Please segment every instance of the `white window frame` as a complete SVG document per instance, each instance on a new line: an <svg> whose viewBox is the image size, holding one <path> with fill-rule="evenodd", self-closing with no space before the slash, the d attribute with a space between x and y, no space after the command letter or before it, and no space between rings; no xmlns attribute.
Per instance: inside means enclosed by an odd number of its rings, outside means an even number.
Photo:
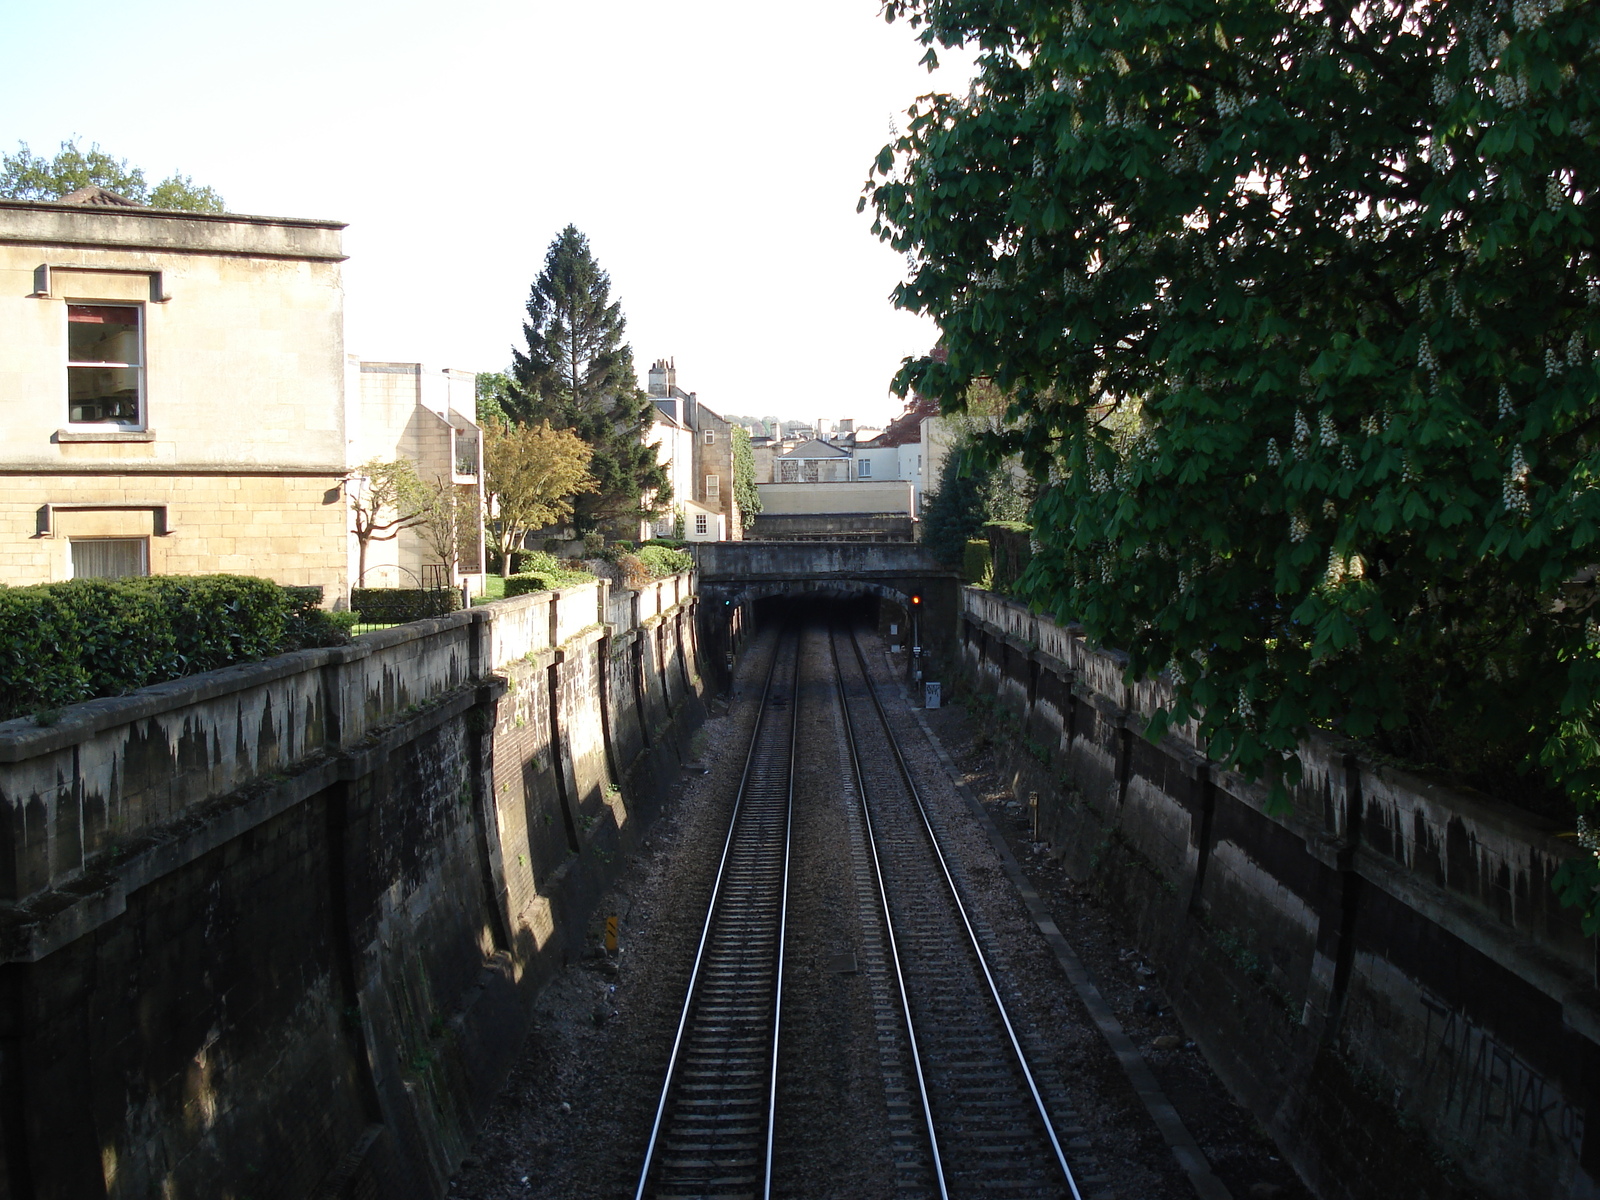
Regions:
<svg viewBox="0 0 1600 1200"><path fill-rule="evenodd" d="M857 477L860 479L866 479L871 477L871 468L872 464L870 459L860 459L857 464Z"/></svg>
<svg viewBox="0 0 1600 1200"><path fill-rule="evenodd" d="M720 500L720 476L708 473L705 477L705 497L707 501Z"/></svg>
<svg viewBox="0 0 1600 1200"><path fill-rule="evenodd" d="M70 356L71 326L70 312L73 307L126 308L135 310L139 359L138 363L76 362L67 357L63 377L63 428L74 431L97 432L129 432L142 431L148 428L146 307L143 303L128 301L106 301L77 297L65 298L62 310L64 326L64 344ZM137 420L132 424L113 421L76 421L72 420L71 373L72 368L95 368L133 369L136 373L137 387Z"/></svg>
<svg viewBox="0 0 1600 1200"><path fill-rule="evenodd" d="M708 514L702 513L695 513L695 531L697 535L706 535L709 531Z"/></svg>
<svg viewBox="0 0 1600 1200"><path fill-rule="evenodd" d="M704 432L704 445L711 445L715 443L716 437L714 429L706 429Z"/></svg>

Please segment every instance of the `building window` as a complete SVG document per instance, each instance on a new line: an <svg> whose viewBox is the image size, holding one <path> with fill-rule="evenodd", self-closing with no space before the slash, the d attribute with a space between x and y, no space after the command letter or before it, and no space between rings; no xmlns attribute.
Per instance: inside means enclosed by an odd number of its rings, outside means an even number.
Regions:
<svg viewBox="0 0 1600 1200"><path fill-rule="evenodd" d="M719 498L720 490L720 478L716 475L707 475L705 478L705 498L709 501L714 501Z"/></svg>
<svg viewBox="0 0 1600 1200"><path fill-rule="evenodd" d="M141 308L135 305L68 304L68 423L140 427L144 423L142 407L143 394Z"/></svg>
<svg viewBox="0 0 1600 1200"><path fill-rule="evenodd" d="M695 517L695 531L697 535L704 535L708 533L708 518L706 514L702 513L697 513Z"/></svg>
<svg viewBox="0 0 1600 1200"><path fill-rule="evenodd" d="M858 478L866 479L871 477L871 461L862 459L858 463Z"/></svg>
<svg viewBox="0 0 1600 1200"><path fill-rule="evenodd" d="M143 538L96 538L92 539L70 539L70 544L72 578L118 578L148 575L148 540Z"/></svg>
<svg viewBox="0 0 1600 1200"><path fill-rule="evenodd" d="M704 432L704 444L711 445L715 443L715 431L711 429L706 429Z"/></svg>

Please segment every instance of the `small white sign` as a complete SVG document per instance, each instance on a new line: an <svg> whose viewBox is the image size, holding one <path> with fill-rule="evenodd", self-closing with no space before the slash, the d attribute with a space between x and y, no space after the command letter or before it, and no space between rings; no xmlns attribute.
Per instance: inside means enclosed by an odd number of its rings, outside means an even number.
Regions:
<svg viewBox="0 0 1600 1200"><path fill-rule="evenodd" d="M898 624L892 622L889 626L889 633L892 637L898 634Z"/></svg>
<svg viewBox="0 0 1600 1200"><path fill-rule="evenodd" d="M941 682L928 681L924 684L925 694L925 709L937 709L941 707Z"/></svg>

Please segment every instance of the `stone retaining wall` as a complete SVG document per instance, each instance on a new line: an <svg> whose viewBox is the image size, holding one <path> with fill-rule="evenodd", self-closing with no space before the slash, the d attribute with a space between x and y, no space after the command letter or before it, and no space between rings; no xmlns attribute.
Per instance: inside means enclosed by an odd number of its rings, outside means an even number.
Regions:
<svg viewBox="0 0 1600 1200"><path fill-rule="evenodd" d="M1550 889L1550 877L1575 848L1545 822L1483 796L1449 791L1412 775L1365 761L1349 747L1318 737L1301 747L1306 772L1286 811L1269 811L1264 790L1210 764L1193 728L1175 729L1155 745L1143 738L1146 716L1169 697L1164 680L1125 684L1123 659L1013 602L971 587L963 591L962 672L970 694L996 709L1012 788L1020 801L1038 796L1040 831L1073 877L1088 884L1128 922L1185 1026L1235 1093L1254 1111L1317 1194L1324 1197L1594 1197L1600 1167L1600 1014L1595 945Z"/></svg>
<svg viewBox="0 0 1600 1200"><path fill-rule="evenodd" d="M583 941L597 900L651 820L705 711L690 573L611 598L604 582L509 600L364 636L348 647L300 652L72 707L44 727L29 718L0 724L0 1200L76 1200L81 1197L439 1198L522 1040L534 991Z"/></svg>

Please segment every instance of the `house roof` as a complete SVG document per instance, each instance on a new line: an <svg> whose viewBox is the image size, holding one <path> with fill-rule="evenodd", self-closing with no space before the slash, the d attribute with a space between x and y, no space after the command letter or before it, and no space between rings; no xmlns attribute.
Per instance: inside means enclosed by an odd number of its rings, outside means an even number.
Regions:
<svg viewBox="0 0 1600 1200"><path fill-rule="evenodd" d="M813 438L778 457L785 459L803 459L846 458L850 457L849 452L841 447Z"/></svg>
<svg viewBox="0 0 1600 1200"><path fill-rule="evenodd" d="M910 444L921 443L921 424L926 418L939 416L939 409L936 402L916 395L903 413L896 417L883 432L871 441L870 448L887 448Z"/></svg>

